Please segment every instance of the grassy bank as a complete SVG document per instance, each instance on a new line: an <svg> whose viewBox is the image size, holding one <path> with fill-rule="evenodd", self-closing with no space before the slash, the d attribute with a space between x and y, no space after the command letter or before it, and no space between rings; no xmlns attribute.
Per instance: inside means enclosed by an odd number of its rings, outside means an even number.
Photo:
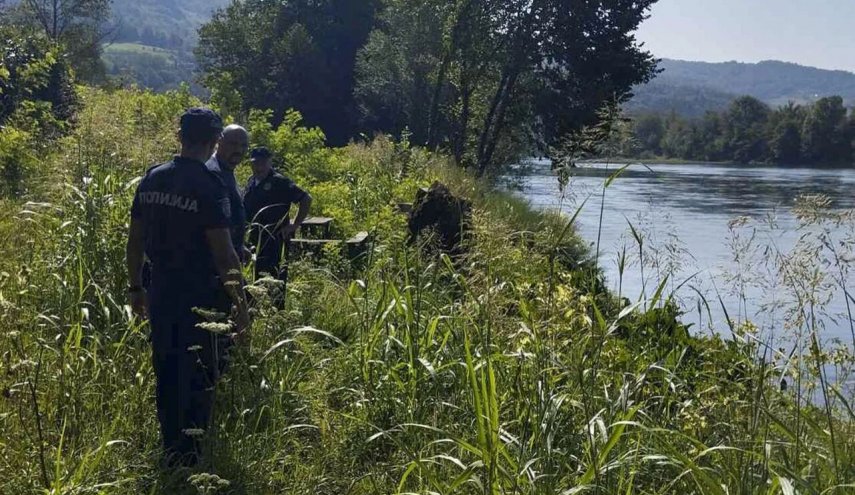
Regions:
<svg viewBox="0 0 855 495"><path fill-rule="evenodd" d="M202 439L209 463L195 473L163 473L156 469L158 442L146 326L130 320L124 299L123 245L133 187L147 166L167 158L174 149L175 118L193 101L189 95L86 91L76 130L54 146L31 177L30 201L7 200L0 221L0 310L4 328L0 335L0 493L251 493L375 494L394 493L490 494L659 493L849 493L855 480L855 422L844 401L826 409L806 405L810 389L811 352L795 369L764 364L749 328L737 328L733 339L691 337L665 293L631 305L606 293L583 245L561 217L541 213L448 165L446 158L382 138L340 149L325 148L321 133L300 127L296 114L275 130L257 113L249 123L255 143L267 144L288 163L286 171L315 196L315 213L335 217L336 237L367 229L375 236L368 260L353 266L334 253L292 265L286 310L277 311L266 302L272 284L261 280L249 288L258 302L251 346L237 354L219 390L214 424ZM409 245L405 217L395 212L394 203L412 200L416 189L437 180L474 202L474 219L466 257L452 260ZM781 376L798 379L802 386L779 390Z"/></svg>

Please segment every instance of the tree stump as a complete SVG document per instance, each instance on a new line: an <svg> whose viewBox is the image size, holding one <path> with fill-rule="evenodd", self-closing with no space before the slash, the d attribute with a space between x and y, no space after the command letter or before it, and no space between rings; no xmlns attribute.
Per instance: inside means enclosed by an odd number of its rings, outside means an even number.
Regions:
<svg viewBox="0 0 855 495"><path fill-rule="evenodd" d="M461 254L465 251L462 242L471 226L471 202L455 195L443 184L436 182L428 189L421 188L417 193L409 219L408 224L412 243L428 234L433 242L428 244L437 248L440 252L452 255Z"/></svg>

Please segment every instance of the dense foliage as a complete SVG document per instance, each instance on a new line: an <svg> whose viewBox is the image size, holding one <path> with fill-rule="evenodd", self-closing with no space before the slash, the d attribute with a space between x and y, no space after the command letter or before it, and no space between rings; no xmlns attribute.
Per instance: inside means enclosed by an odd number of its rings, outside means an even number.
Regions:
<svg viewBox="0 0 855 495"><path fill-rule="evenodd" d="M268 144L282 160L280 165L316 196L315 213L334 216L337 237L365 229L375 233L368 256L351 264L332 248L319 257L292 263L286 309L278 310L269 305L270 280L255 281L248 289L256 300L252 343L236 355L218 393L215 421L202 443L208 461L195 472L164 472L156 469L158 442L147 326L129 318L124 289L123 249L133 188L146 167L174 152L176 119L185 107L199 103L186 91L157 95L135 91L85 90L77 127L40 156L54 186L5 201L0 224L0 316L5 324L0 340L0 493L310 493L314 494L441 493L458 494L681 493L845 493L855 479L855 417L812 371L833 362L840 380L850 378L851 356L826 353L818 342L785 362L763 360L750 323L734 328L733 339L691 337L665 292L633 305L609 295L566 219L539 213L449 165L446 157L382 137L369 144L327 149L322 131L301 127L299 114L291 112L275 127L268 112L252 111L247 121L254 143ZM452 260L408 244L405 218L393 207L438 178L474 202L475 212L466 255ZM821 411L806 399L821 392L830 409ZM782 376L793 386L782 393L777 386Z"/></svg>
<svg viewBox="0 0 855 495"><path fill-rule="evenodd" d="M262 0L248 0L234 3L216 13L211 21L201 28L197 53L201 68L205 71L205 83L216 96L237 93L242 104L235 111L257 108L271 109L277 123L291 108L299 110L308 124L322 127L332 144L345 144L356 132L356 110L353 103L354 65L357 51L364 43L373 24L377 0L342 0L269 2Z"/></svg>
<svg viewBox="0 0 855 495"><path fill-rule="evenodd" d="M809 105L790 104L774 109L754 98L745 96L734 100L726 110L721 112L707 112L702 118L684 118L673 113L666 115L653 113L637 115L619 141L619 155L648 158L661 157L702 161L730 161L740 163L808 164L822 166L851 165L855 162L853 143L855 139L855 118L844 105L841 97L824 97Z"/></svg>
<svg viewBox="0 0 855 495"><path fill-rule="evenodd" d="M61 52L43 36L9 26L0 26L0 92L0 196L18 196L34 185L32 176L37 173L38 157L49 145L50 141L62 133L75 112L77 101L69 68Z"/></svg>
<svg viewBox="0 0 855 495"><path fill-rule="evenodd" d="M21 0L5 6L0 2L0 24L10 23L15 26L28 28L35 31L60 47L65 58L81 80L91 82L101 82L104 72L100 57L101 53L101 42L107 32L106 24L110 16L110 0Z"/></svg>
<svg viewBox="0 0 855 495"><path fill-rule="evenodd" d="M633 34L654 1L603 0L595 2L462 0L449 3L430 0L409 2L395 0L350 2L330 1L318 2L238 2L221 11L201 30L198 57L216 99L241 105L239 109L269 108L277 122L288 108L298 109L310 124L321 126L332 144L344 144L357 130L407 135L416 143L447 150L458 164L476 167L481 174L494 165L509 162L535 147L545 149L566 134L594 121L598 108L606 101L626 98L631 85L647 81L655 66L650 54L640 49Z"/></svg>

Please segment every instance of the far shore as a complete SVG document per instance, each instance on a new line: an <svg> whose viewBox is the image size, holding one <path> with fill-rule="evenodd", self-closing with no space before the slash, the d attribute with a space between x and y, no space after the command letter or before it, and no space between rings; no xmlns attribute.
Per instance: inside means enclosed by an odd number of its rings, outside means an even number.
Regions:
<svg viewBox="0 0 855 495"><path fill-rule="evenodd" d="M742 163L730 161L705 161L689 160L673 158L640 158L618 157L599 157L589 159L579 160L578 163L595 164L602 163L625 164L668 165L711 165L731 167L783 168L837 169L850 169L855 168L855 164L838 164L820 165L804 163L798 164L783 164L763 162Z"/></svg>

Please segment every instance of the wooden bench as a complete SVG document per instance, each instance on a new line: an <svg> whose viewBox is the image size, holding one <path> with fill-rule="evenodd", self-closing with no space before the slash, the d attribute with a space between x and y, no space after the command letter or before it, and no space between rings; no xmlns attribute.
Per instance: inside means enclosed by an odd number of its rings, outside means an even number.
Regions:
<svg viewBox="0 0 855 495"><path fill-rule="evenodd" d="M364 231L358 233L354 236L344 242L350 245L354 245L358 246L366 243L369 237L369 233Z"/></svg>
<svg viewBox="0 0 855 495"><path fill-rule="evenodd" d="M352 260L364 253L367 248L369 237L369 232L359 232L358 234L344 241L335 239L319 239L295 238L290 241L290 251L297 256L305 254L320 255L324 247L328 245L344 244L345 254Z"/></svg>
<svg viewBox="0 0 855 495"><path fill-rule="evenodd" d="M362 231L345 241L347 249L347 254L350 260L354 260L363 255L364 255L368 248L369 234L368 232Z"/></svg>
<svg viewBox="0 0 855 495"><path fill-rule="evenodd" d="M334 218L324 217L307 217L304 221L301 227L301 237L312 237L318 239L327 239L330 235L331 224Z"/></svg>

